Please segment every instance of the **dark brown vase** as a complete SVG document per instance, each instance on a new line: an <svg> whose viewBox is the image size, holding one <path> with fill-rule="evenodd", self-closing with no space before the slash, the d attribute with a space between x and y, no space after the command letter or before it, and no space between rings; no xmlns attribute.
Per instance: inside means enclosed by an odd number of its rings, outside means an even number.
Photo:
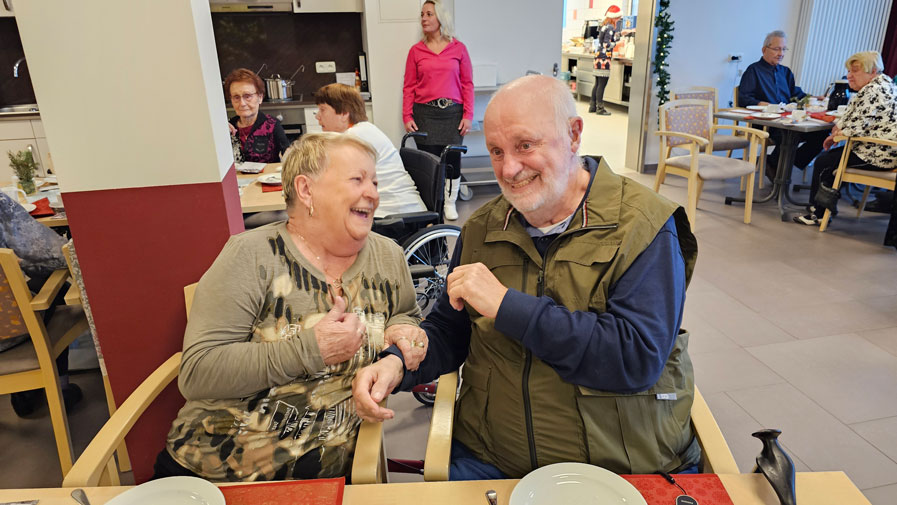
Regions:
<svg viewBox="0 0 897 505"><path fill-rule="evenodd" d="M774 429L765 429L756 432L751 435L761 440L763 447L761 453L756 457L757 471L763 473L778 497L781 505L796 505L795 470L793 461L776 440L782 431Z"/></svg>

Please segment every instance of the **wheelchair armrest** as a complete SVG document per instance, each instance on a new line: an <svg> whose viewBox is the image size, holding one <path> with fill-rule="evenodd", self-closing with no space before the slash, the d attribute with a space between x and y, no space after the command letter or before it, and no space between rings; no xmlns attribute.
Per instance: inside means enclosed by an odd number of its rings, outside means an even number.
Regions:
<svg viewBox="0 0 897 505"><path fill-rule="evenodd" d="M430 211L419 211L417 212L405 213L396 215L394 216L399 217L407 224L428 223L437 223L440 215L436 212ZM386 220L394 217L392 216L387 216Z"/></svg>

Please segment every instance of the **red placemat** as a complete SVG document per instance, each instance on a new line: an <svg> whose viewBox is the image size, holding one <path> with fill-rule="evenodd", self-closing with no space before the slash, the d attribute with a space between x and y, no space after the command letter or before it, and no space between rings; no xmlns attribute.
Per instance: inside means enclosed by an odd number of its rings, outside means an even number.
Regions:
<svg viewBox="0 0 897 505"><path fill-rule="evenodd" d="M262 184L262 192L273 192L278 191L278 192L283 190L282 184L277 185L267 184Z"/></svg>
<svg viewBox="0 0 897 505"><path fill-rule="evenodd" d="M287 481L218 487L224 495L226 505L338 505L342 503L345 481L344 477L343 478L322 479Z"/></svg>
<svg viewBox="0 0 897 505"><path fill-rule="evenodd" d="M42 198L42 199L32 202L36 207L36 209L30 212L30 215L36 217L43 217L55 215L55 211L50 207L48 198Z"/></svg>
<svg viewBox="0 0 897 505"><path fill-rule="evenodd" d="M734 505L717 474L677 474L673 476L678 484L701 505ZM645 499L648 505L674 505L677 497L682 494L681 490L676 486L667 482L661 475L620 475L626 480L630 482L640 493Z"/></svg>

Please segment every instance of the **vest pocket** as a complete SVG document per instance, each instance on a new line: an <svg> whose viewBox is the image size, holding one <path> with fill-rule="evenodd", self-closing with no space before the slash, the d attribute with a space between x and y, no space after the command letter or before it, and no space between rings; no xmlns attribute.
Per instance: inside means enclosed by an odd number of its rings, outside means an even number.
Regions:
<svg viewBox="0 0 897 505"><path fill-rule="evenodd" d="M457 425L454 430L457 437L474 452L481 452L479 448L470 446L471 437L478 442L481 447L491 451L491 444L487 444L487 439L482 435L487 432L485 423L488 416L488 393L491 374L491 368L472 367L466 364L462 369L462 380L458 403L456 407Z"/></svg>
<svg viewBox="0 0 897 505"><path fill-rule="evenodd" d="M577 237L558 250L553 260L546 279L546 294L557 300L561 299L565 301L564 305L573 310L592 310L600 313L606 311L607 285L609 281L608 270L612 267L620 246L619 242L613 242L589 240L585 237Z"/></svg>
<svg viewBox="0 0 897 505"><path fill-rule="evenodd" d="M676 405L684 400L674 390L664 391L654 388L644 392L626 394L596 390L577 385L576 390L577 405L582 419L589 451L590 463L606 468L617 473L636 474L654 473L660 470L669 471L680 466L679 452L683 449L684 440L690 440L690 428L683 434L682 421L675 415ZM688 423L688 417L683 422Z"/></svg>

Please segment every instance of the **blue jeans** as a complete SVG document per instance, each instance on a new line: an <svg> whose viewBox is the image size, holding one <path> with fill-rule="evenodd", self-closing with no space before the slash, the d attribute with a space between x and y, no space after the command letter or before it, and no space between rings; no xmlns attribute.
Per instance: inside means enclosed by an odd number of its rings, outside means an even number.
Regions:
<svg viewBox="0 0 897 505"><path fill-rule="evenodd" d="M462 444L453 439L451 450L451 459L449 479L453 481L472 480L480 480L507 479L508 477L504 474L497 467L479 460Z"/></svg>

